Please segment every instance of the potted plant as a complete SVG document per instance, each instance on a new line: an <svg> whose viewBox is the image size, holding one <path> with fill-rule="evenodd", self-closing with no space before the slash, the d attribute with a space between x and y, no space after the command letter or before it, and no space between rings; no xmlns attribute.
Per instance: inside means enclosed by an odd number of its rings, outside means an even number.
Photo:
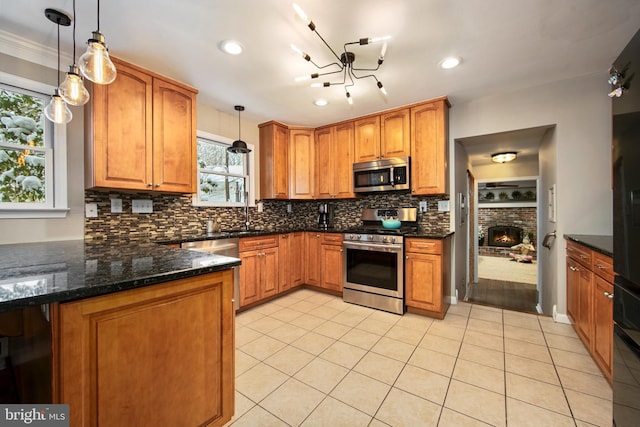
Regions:
<svg viewBox="0 0 640 427"><path fill-rule="evenodd" d="M478 245L483 247L485 238L484 230L480 227L478 231Z"/></svg>

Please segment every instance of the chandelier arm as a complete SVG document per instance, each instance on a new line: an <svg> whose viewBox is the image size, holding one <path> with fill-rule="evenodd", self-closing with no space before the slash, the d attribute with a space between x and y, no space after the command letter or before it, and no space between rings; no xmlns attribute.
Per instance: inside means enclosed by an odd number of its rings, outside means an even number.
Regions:
<svg viewBox="0 0 640 427"><path fill-rule="evenodd" d="M358 79L362 79L366 78L371 77L377 82L380 82L374 74L371 74L359 76L354 73L353 72L353 68L350 74L355 78Z"/></svg>
<svg viewBox="0 0 640 427"><path fill-rule="evenodd" d="M320 38L327 48L331 51L338 61L340 61L340 58L327 42L325 40L314 28L313 31L313 32Z"/></svg>
<svg viewBox="0 0 640 427"><path fill-rule="evenodd" d="M379 65L375 68L358 68L352 67L353 70L358 71L378 71L380 67L380 64L377 64Z"/></svg>
<svg viewBox="0 0 640 427"><path fill-rule="evenodd" d="M335 62L322 66L320 66L313 61L314 60L309 60L309 62L310 62L319 69L323 69L334 65L338 66L340 69L339 71L335 71L338 72L342 71L343 67L343 65L339 63Z"/></svg>

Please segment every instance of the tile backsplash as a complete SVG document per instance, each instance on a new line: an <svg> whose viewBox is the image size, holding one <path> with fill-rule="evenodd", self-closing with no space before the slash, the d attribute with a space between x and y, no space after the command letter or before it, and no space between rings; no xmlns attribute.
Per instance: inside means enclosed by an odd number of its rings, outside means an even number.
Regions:
<svg viewBox="0 0 640 427"><path fill-rule="evenodd" d="M222 207L216 208L192 206L191 195L184 195L145 193L129 193L110 191L99 191L85 190L85 203L96 203L98 208L98 216L94 218L85 218L85 239L104 239L109 238L134 239L160 237L189 234L195 235L205 233L207 220L219 221L223 230L240 229L244 227L244 208L236 207ZM362 208L418 207L420 200L428 201L428 212L419 216L420 225L423 230L436 233L449 231L449 212L438 212L438 200L449 200L447 196L413 197L407 192L373 194L355 199L331 201L295 201L263 200L263 212L258 212L256 207L249 208L249 216L252 229L284 230L302 228L312 228L316 226L317 208L320 203L327 202L334 206L334 226L339 230L359 224ZM153 201L153 213L131 213L132 199L144 199ZM111 198L122 199L122 213L111 213ZM287 206L290 202L292 211L287 213Z"/></svg>

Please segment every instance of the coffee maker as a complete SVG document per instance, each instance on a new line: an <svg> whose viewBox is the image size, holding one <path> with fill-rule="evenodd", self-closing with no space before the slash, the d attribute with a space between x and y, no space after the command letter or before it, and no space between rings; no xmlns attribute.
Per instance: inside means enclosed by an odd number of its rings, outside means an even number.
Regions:
<svg viewBox="0 0 640 427"><path fill-rule="evenodd" d="M333 228L333 206L327 203L323 203L318 206L318 216L317 223L319 228L324 229Z"/></svg>

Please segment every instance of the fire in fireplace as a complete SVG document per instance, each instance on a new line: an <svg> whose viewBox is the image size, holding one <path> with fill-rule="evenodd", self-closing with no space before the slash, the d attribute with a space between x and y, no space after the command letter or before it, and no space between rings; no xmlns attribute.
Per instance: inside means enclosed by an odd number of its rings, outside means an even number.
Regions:
<svg viewBox="0 0 640 427"><path fill-rule="evenodd" d="M522 237L523 231L520 227L504 226L488 227L488 246L509 247L522 243Z"/></svg>

